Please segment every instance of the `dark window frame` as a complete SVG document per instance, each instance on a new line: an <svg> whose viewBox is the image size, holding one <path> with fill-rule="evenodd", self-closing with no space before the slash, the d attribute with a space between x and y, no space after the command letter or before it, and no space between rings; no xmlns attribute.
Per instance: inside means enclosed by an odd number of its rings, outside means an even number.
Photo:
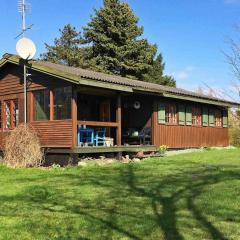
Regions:
<svg viewBox="0 0 240 240"><path fill-rule="evenodd" d="M222 120L223 115L221 110L217 109L217 111L216 109L214 113L215 121L215 127L216 127L220 128L223 127L223 118Z"/></svg>
<svg viewBox="0 0 240 240"><path fill-rule="evenodd" d="M195 106L193 106L192 109L192 126L198 126L198 127L202 126L202 111L201 107Z"/></svg>
<svg viewBox="0 0 240 240"><path fill-rule="evenodd" d="M32 107L33 111L33 120L36 121L50 121L50 110L51 112L50 107L51 109L50 102L50 90L48 89L44 89L40 90L37 90L33 92L33 109ZM37 103L36 94L41 93L41 92L44 93L44 97L43 95L44 101L43 99L44 107L44 113L45 113L47 117L44 119L37 119L37 112L36 105ZM46 101L45 97L47 96L48 94L48 101ZM48 107L48 113L45 112L45 111ZM46 106L47 105L49 106Z"/></svg>
<svg viewBox="0 0 240 240"><path fill-rule="evenodd" d="M168 103L170 104L166 104L165 111L165 121L167 125L177 125L178 123L178 118L177 105L173 103Z"/></svg>
<svg viewBox="0 0 240 240"><path fill-rule="evenodd" d="M64 87L60 87L52 89L53 102L53 106L49 106L52 107L53 119L51 120L67 120L71 119L71 104L72 94L72 90L71 86L66 86ZM55 99L57 91L59 91L58 95L60 92L62 97L65 93L66 94L60 101ZM61 108L62 106L62 110L60 111L56 108ZM67 116L63 116L64 112L66 115ZM62 102L60 105L59 103L62 101ZM67 104L66 105L66 106L63 105ZM69 109L66 108L70 107L69 108ZM62 90L62 94L61 92ZM65 108L65 112L64 111ZM68 101L70 102L67 102Z"/></svg>
<svg viewBox="0 0 240 240"><path fill-rule="evenodd" d="M0 101L0 128L2 131L3 127L3 107L2 104L3 106L3 101Z"/></svg>
<svg viewBox="0 0 240 240"><path fill-rule="evenodd" d="M37 90L32 92L33 99L32 104L32 121L36 122L47 121L51 121L68 120L72 119L72 87L70 86L66 86L62 87L58 87L51 89L45 89ZM55 93L61 89L66 89L68 88L71 90L66 90L66 92L70 93L68 96L69 101L68 102L69 107L68 117L56 117L55 113L56 109L56 104L54 101ZM45 119L37 119L36 116L36 98L35 94L42 91L43 92L48 92L48 101L47 99L48 105L48 109L47 118ZM67 100L63 97L62 101L63 103L63 105L66 101Z"/></svg>
<svg viewBox="0 0 240 240"><path fill-rule="evenodd" d="M19 102L17 98L13 98L15 99L11 99L3 100L1 106L2 108L3 106L3 111L0 112L3 113L2 120L3 120L1 124L2 124L2 128L6 131L13 130L19 123ZM7 112L7 104L9 104L9 126L7 126L7 117L8 119Z"/></svg>

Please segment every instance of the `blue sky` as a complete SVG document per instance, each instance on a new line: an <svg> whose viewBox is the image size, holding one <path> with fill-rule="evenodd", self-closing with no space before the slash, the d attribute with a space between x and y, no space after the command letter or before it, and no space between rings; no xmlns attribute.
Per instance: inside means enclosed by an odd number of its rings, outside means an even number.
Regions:
<svg viewBox="0 0 240 240"><path fill-rule="evenodd" d="M222 88L227 89L231 84L234 78L223 54L222 51L227 51L228 47L226 40L235 35L234 25L240 24L240 0L131 0L126 0L140 19L140 25L143 25L145 30L144 37L147 37L151 43L156 43L159 47L159 51L163 53L164 59L166 63L166 73L174 75L177 81L177 86L193 90L199 86L203 86L203 81L215 89ZM58 29L68 23L72 24L80 30L89 20L91 14L93 14L93 8L98 8L102 5L102 0L51 0L47 1L31 0L27 0L31 5L31 11L27 17L27 24L34 24L33 30L29 31L28 36L34 40L38 49L38 55L44 51L44 42L52 43L54 37L58 36ZM21 17L17 10L17 0L0 0L1 17L0 26L1 31L0 46L0 56L6 52L15 53L15 47L16 41L14 38L20 32L21 24Z"/></svg>

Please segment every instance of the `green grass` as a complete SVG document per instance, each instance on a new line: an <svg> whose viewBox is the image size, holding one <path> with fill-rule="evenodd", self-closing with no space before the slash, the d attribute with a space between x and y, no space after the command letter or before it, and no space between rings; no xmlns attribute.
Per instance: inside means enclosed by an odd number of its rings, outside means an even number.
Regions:
<svg viewBox="0 0 240 240"><path fill-rule="evenodd" d="M0 165L0 239L104 239L164 239L169 240L180 239L240 239L240 149L235 150L213 150L162 158L150 159L134 164L122 164L118 163L102 167L92 166L81 168L73 168L44 170L38 169L9 169Z"/></svg>

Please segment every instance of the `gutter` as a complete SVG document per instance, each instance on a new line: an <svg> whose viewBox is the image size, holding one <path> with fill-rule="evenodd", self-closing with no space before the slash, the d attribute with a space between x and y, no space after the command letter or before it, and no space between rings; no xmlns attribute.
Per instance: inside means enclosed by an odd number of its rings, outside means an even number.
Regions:
<svg viewBox="0 0 240 240"><path fill-rule="evenodd" d="M163 93L163 96L168 98L172 98L184 100L196 102L201 103L203 103L215 105L226 107L239 107L240 105L239 103L232 103L224 101L218 101L207 99L193 97L189 96L185 96L173 94L167 93Z"/></svg>

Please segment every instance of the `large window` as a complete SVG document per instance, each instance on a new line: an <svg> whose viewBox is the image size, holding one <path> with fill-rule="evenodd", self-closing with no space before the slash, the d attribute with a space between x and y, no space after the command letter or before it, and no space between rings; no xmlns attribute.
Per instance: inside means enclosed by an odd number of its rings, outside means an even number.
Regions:
<svg viewBox="0 0 240 240"><path fill-rule="evenodd" d="M220 110L216 110L215 113L215 126L218 127L222 127L222 112Z"/></svg>
<svg viewBox="0 0 240 240"><path fill-rule="evenodd" d="M50 118L50 94L49 90L42 90L34 92L34 120L39 121L45 120L49 120Z"/></svg>
<svg viewBox="0 0 240 240"><path fill-rule="evenodd" d="M192 125L195 126L201 126L202 124L202 117L201 108L199 107L193 107L192 110Z"/></svg>
<svg viewBox="0 0 240 240"><path fill-rule="evenodd" d="M177 112L176 105L174 104L170 104L166 105L166 123L169 124L177 124Z"/></svg>
<svg viewBox="0 0 240 240"><path fill-rule="evenodd" d="M71 95L72 97L71 87L64 87L62 88L58 88L51 90L43 90L37 91L33 93L34 97L34 120L38 121L51 120L56 120L71 119Z"/></svg>
<svg viewBox="0 0 240 240"><path fill-rule="evenodd" d="M54 120L69 119L71 118L71 87L64 87L62 88L57 88L53 90L53 94L54 110L53 109L54 115Z"/></svg>
<svg viewBox="0 0 240 240"><path fill-rule="evenodd" d="M4 101L4 128L5 130L9 130L13 129L18 125L19 117L19 112L18 103L17 99L13 99L15 100L8 100Z"/></svg>

